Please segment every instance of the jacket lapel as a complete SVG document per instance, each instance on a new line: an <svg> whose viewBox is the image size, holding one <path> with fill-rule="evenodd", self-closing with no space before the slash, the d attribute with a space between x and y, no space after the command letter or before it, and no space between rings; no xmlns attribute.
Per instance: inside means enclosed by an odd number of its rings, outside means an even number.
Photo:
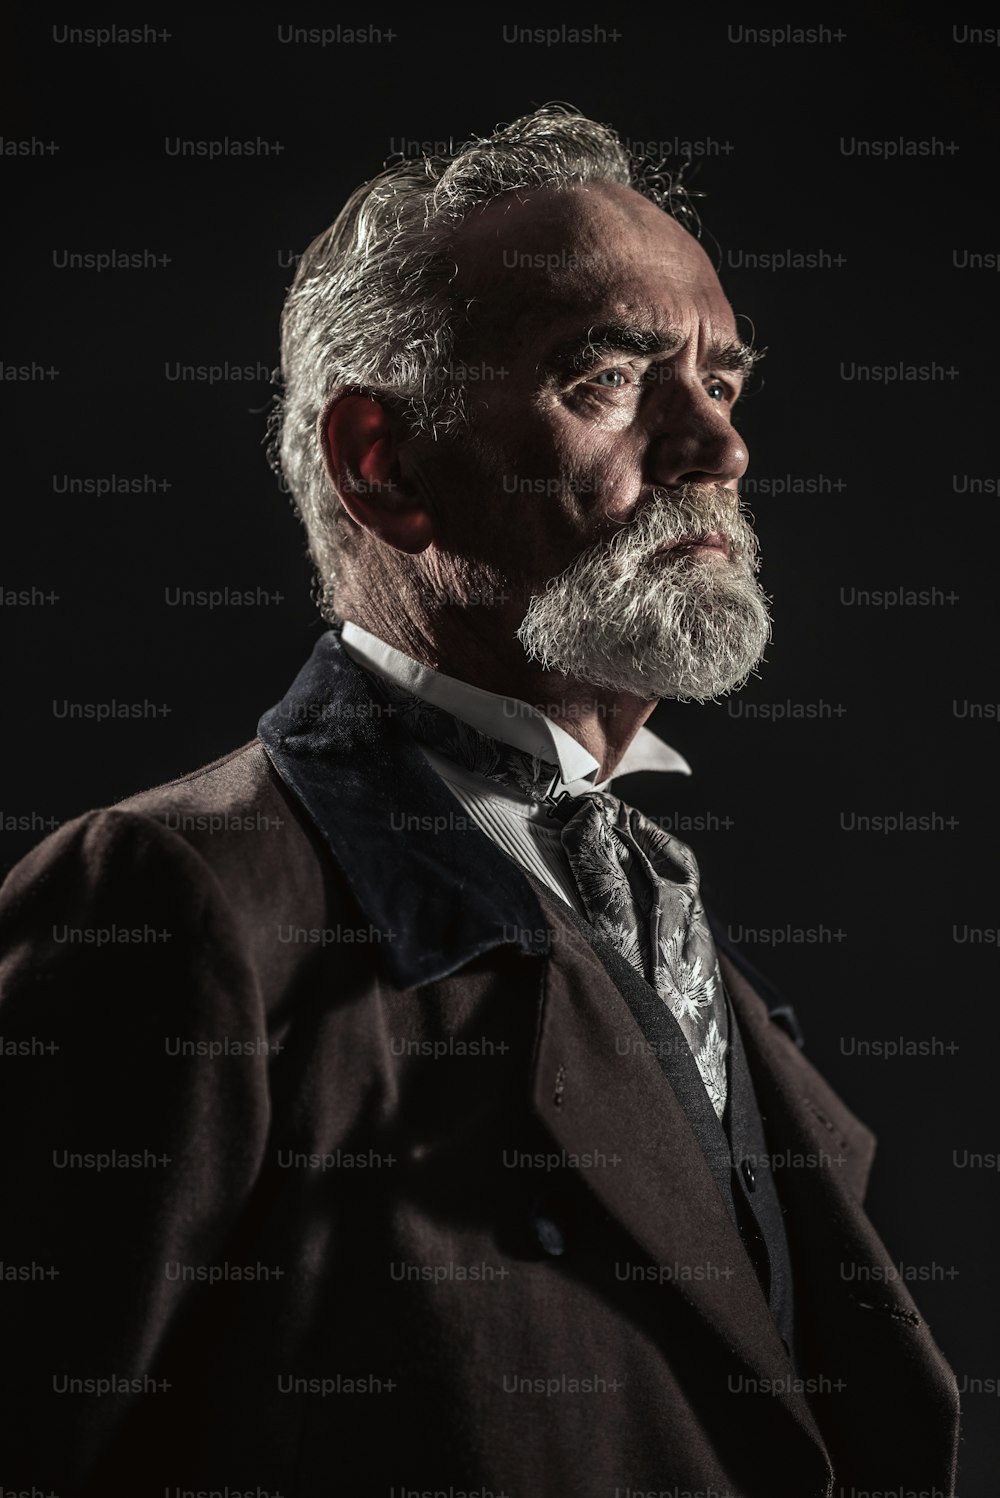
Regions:
<svg viewBox="0 0 1000 1498"><path fill-rule="evenodd" d="M582 1173L589 1187L656 1265L676 1267L669 1290L685 1296L717 1339L720 1358L731 1372L762 1381L803 1432L823 1450L822 1438L794 1375L758 1280L684 1107L601 961L555 901L538 891L555 932L548 966L533 1082L533 1107L566 1153L605 1162Z"/></svg>
<svg viewBox="0 0 1000 1498"><path fill-rule="evenodd" d="M392 703L379 693L376 682L346 654L334 629L324 632L284 698L261 717L257 734L278 776L314 822L370 924L382 937L372 956L400 988L434 982L513 938L525 952L545 952L547 943L538 903L519 868L468 818L402 724Z"/></svg>

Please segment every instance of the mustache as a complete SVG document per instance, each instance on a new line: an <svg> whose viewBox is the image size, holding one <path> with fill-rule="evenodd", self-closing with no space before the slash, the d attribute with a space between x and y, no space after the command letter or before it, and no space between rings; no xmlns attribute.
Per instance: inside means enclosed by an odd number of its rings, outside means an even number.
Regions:
<svg viewBox="0 0 1000 1498"><path fill-rule="evenodd" d="M648 501L628 520L617 522L618 529L589 550L588 555L634 563L652 551L685 540L701 538L718 533L729 543L731 561L743 563L755 572L759 566L759 543L752 526L752 515L735 492L718 485L686 483L678 486L653 488Z"/></svg>

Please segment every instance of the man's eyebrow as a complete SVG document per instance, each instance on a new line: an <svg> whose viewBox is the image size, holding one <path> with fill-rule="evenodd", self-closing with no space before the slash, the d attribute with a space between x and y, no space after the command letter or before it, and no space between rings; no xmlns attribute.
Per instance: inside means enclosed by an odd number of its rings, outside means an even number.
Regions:
<svg viewBox="0 0 1000 1498"><path fill-rule="evenodd" d="M608 324L592 327L557 345L547 353L541 364L542 373L551 376L568 376L583 373L605 358L623 353L647 357L673 353L683 345L683 336L677 331L666 329L657 330L637 325Z"/></svg>
<svg viewBox="0 0 1000 1498"><path fill-rule="evenodd" d="M655 329L638 325L609 324L590 328L561 343L548 352L540 366L543 374L550 378L564 378L585 373L606 358L621 354L655 357L676 353L684 344L684 337L678 330ZM715 342L708 350L707 363L712 368L748 377L763 352L739 340Z"/></svg>
<svg viewBox="0 0 1000 1498"><path fill-rule="evenodd" d="M709 348L707 362L712 368L743 375L748 378L758 361L764 356L765 350L756 348L739 340L715 343Z"/></svg>

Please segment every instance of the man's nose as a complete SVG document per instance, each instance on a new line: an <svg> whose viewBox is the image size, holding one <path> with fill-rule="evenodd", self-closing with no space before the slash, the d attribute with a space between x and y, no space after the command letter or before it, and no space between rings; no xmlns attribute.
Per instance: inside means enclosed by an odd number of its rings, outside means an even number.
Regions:
<svg viewBox="0 0 1000 1498"><path fill-rule="evenodd" d="M710 483L735 488L749 466L749 456L745 442L730 422L725 404L715 400L699 385L695 391L676 388L658 415L657 426L649 447L650 478L653 483L666 486L684 483Z"/></svg>

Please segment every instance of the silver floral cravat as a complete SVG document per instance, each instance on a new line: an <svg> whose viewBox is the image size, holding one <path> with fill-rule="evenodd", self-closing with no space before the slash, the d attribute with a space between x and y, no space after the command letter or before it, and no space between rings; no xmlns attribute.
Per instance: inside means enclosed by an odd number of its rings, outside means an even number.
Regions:
<svg viewBox="0 0 1000 1498"><path fill-rule="evenodd" d="M700 897L698 864L690 847L661 830L653 821L605 790L555 798L550 793L559 779L559 766L497 740L380 676L373 679L416 740L489 779L514 787L545 806L562 824L560 836L584 910L594 929L637 969L671 1011L689 1045L717 1116L722 1119L727 1093L728 1012L715 946Z"/></svg>
<svg viewBox="0 0 1000 1498"><path fill-rule="evenodd" d="M661 830L653 821L608 792L591 792L560 803L557 813L564 820L561 837L584 908L594 929L642 973L674 1016L689 1045L718 1118L723 1118L727 1092L728 1013L714 943L699 893L698 864L689 846Z"/></svg>

